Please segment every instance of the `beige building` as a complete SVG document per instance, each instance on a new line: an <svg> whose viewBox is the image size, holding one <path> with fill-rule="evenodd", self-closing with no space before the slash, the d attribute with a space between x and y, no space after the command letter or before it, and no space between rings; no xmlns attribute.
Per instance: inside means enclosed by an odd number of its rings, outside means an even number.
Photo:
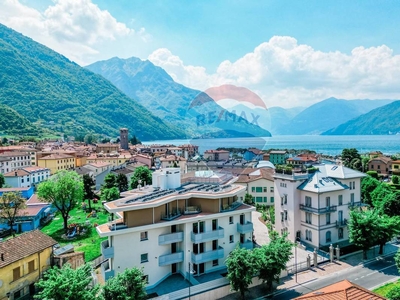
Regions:
<svg viewBox="0 0 400 300"><path fill-rule="evenodd" d="M43 168L47 168L50 169L50 173L53 174L61 170L71 170L75 168L76 166L75 162L75 158L72 156L64 154L51 154L46 156L45 156L38 159L38 166Z"/></svg>
<svg viewBox="0 0 400 300"><path fill-rule="evenodd" d="M126 163L131 160L132 155L128 152L122 152L112 156L101 156L94 154L93 154L86 158L86 162L87 164L100 163L98 162L104 163L108 163L115 167L119 166Z"/></svg>
<svg viewBox="0 0 400 300"><path fill-rule="evenodd" d="M187 160L184 158L179 156L173 155L166 155L168 156L163 156L159 158L160 164L160 166L162 169L169 168L179 167L181 171L181 173L186 173L187 171Z"/></svg>
<svg viewBox="0 0 400 300"><path fill-rule="evenodd" d="M205 160L216 161L225 161L229 160L229 151L223 150L206 150L203 156Z"/></svg>

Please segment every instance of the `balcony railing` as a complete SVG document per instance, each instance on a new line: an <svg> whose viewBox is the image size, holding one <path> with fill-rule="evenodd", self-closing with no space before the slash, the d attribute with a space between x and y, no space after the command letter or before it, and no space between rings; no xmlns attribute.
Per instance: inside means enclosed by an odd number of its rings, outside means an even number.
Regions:
<svg viewBox="0 0 400 300"><path fill-rule="evenodd" d="M106 241L101 242L101 252L104 258L106 259L113 258L114 256L114 247L110 247L109 244L109 240L104 240Z"/></svg>
<svg viewBox="0 0 400 300"><path fill-rule="evenodd" d="M244 223L246 224L237 223L237 231L242 234L247 233L253 232L253 223L248 221L248 222Z"/></svg>
<svg viewBox="0 0 400 300"><path fill-rule="evenodd" d="M161 219L164 220L169 221L173 220L182 215L182 211L179 209L175 209L171 210L168 214L161 214Z"/></svg>
<svg viewBox="0 0 400 300"><path fill-rule="evenodd" d="M107 261L101 265L101 269L102 275L105 281L106 281L112 277L114 277L114 270L111 270L110 268L109 261Z"/></svg>
<svg viewBox="0 0 400 300"><path fill-rule="evenodd" d="M337 220L336 223L336 227L343 227L347 226L347 219L342 219L344 220Z"/></svg>
<svg viewBox="0 0 400 300"><path fill-rule="evenodd" d="M173 243L182 242L184 237L183 232L174 232L176 233L164 234L159 236L158 241L159 241L158 244L161 245L165 245Z"/></svg>
<svg viewBox="0 0 400 300"><path fill-rule="evenodd" d="M253 249L253 242L250 240L248 240L244 242L239 244L240 247L249 250Z"/></svg>
<svg viewBox="0 0 400 300"><path fill-rule="evenodd" d="M125 224L126 223L120 222L116 223L113 223L109 224L109 228L111 231L125 229L129 227Z"/></svg>
<svg viewBox="0 0 400 300"><path fill-rule="evenodd" d="M210 241L223 238L224 236L224 229L221 227L220 227L216 230L201 233L197 233L191 232L191 241L194 243L198 243Z"/></svg>
<svg viewBox="0 0 400 300"><path fill-rule="evenodd" d="M324 208L316 208L302 204L300 204L300 210L306 211L308 212L320 214L325 213L333 212L337 210L337 206L336 205L323 207Z"/></svg>
<svg viewBox="0 0 400 300"><path fill-rule="evenodd" d="M198 254L192 253L192 262L196 264L203 263L214 260L223 258L224 256L224 249L221 247L220 247L216 250L214 250Z"/></svg>
<svg viewBox="0 0 400 300"><path fill-rule="evenodd" d="M184 211L183 213L184 215L197 214L201 212L202 210L201 211L201 206L186 206Z"/></svg>
<svg viewBox="0 0 400 300"><path fill-rule="evenodd" d="M358 201L356 202L349 202L348 205L349 208L358 207L362 206L362 202Z"/></svg>
<svg viewBox="0 0 400 300"><path fill-rule="evenodd" d="M183 251L179 252L178 252L165 255L161 255L158 260L159 262L159 266L163 266L170 265L174 263L176 263L183 262L184 254L183 256Z"/></svg>
<svg viewBox="0 0 400 300"><path fill-rule="evenodd" d="M230 204L226 204L221 206L221 212L227 212L235 210L237 208L242 205L242 202L238 201L236 201Z"/></svg>

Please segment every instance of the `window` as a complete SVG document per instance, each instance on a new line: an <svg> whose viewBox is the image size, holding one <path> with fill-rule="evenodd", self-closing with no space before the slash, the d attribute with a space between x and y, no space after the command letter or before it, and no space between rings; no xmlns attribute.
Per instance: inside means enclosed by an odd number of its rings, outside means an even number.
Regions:
<svg viewBox="0 0 400 300"><path fill-rule="evenodd" d="M262 202L263 201L263 197L255 197L255 202Z"/></svg>
<svg viewBox="0 0 400 300"><path fill-rule="evenodd" d="M354 202L354 193L351 193L350 196L350 200L353 205Z"/></svg>
<svg viewBox="0 0 400 300"><path fill-rule="evenodd" d="M281 204L282 206L284 202L284 198L282 197L281 197Z"/></svg>
<svg viewBox="0 0 400 300"><path fill-rule="evenodd" d="M338 231L338 237L339 239L343 239L343 228L339 228Z"/></svg>
<svg viewBox="0 0 400 300"><path fill-rule="evenodd" d="M274 187L270 187L270 192L273 193L274 191Z"/></svg>
<svg viewBox="0 0 400 300"><path fill-rule="evenodd" d="M140 235L140 240L143 241L148 240L148 233L146 230L145 232L141 232Z"/></svg>
<svg viewBox="0 0 400 300"><path fill-rule="evenodd" d="M285 193L284 198L284 204L287 204L287 195Z"/></svg>
<svg viewBox="0 0 400 300"><path fill-rule="evenodd" d="M263 190L264 193L267 192L267 187L264 187Z"/></svg>
<svg viewBox="0 0 400 300"><path fill-rule="evenodd" d="M330 197L326 197L326 207L330 207Z"/></svg>
<svg viewBox="0 0 400 300"><path fill-rule="evenodd" d="M232 235L229 236L229 241L230 243L234 243L234 236Z"/></svg>
<svg viewBox="0 0 400 300"><path fill-rule="evenodd" d="M331 242L331 231L327 231L326 234L326 243Z"/></svg>
<svg viewBox="0 0 400 300"><path fill-rule="evenodd" d="M285 221L284 220L284 212L281 212L281 222Z"/></svg>
<svg viewBox="0 0 400 300"><path fill-rule="evenodd" d="M148 261L148 253L144 253L146 254L141 254L141 263L149 262Z"/></svg>
<svg viewBox="0 0 400 300"><path fill-rule="evenodd" d="M355 181L353 181L353 189L355 189Z"/></svg>
<svg viewBox="0 0 400 300"><path fill-rule="evenodd" d="M312 241L312 231L310 230L306 230L306 240L311 241Z"/></svg>
<svg viewBox="0 0 400 300"><path fill-rule="evenodd" d="M256 187L256 191L257 193L261 193L263 189L261 188L263 187Z"/></svg>
<svg viewBox="0 0 400 300"><path fill-rule="evenodd" d="M23 289L19 290L13 293L13 299L18 299L22 296L21 292L22 290Z"/></svg>
<svg viewBox="0 0 400 300"><path fill-rule="evenodd" d="M230 216L229 219L229 224L233 224L234 223L233 219L233 216Z"/></svg>
<svg viewBox="0 0 400 300"><path fill-rule="evenodd" d="M14 281L18 280L21 276L20 275L20 267L16 267L18 268L14 268L13 271L13 281Z"/></svg>
<svg viewBox="0 0 400 300"><path fill-rule="evenodd" d="M286 183L280 183L280 187L285 187L286 188L287 187Z"/></svg>
<svg viewBox="0 0 400 300"><path fill-rule="evenodd" d="M30 273L34 272L35 268L34 267L34 260L33 260L29 262L28 263L28 273Z"/></svg>
<svg viewBox="0 0 400 300"><path fill-rule="evenodd" d="M285 220L288 220L288 213L286 209L284 212Z"/></svg>
<svg viewBox="0 0 400 300"><path fill-rule="evenodd" d="M267 197L263 197L263 202L267 202Z"/></svg>
<svg viewBox="0 0 400 300"><path fill-rule="evenodd" d="M218 266L219 264L218 259L212 261L212 266Z"/></svg>
<svg viewBox="0 0 400 300"><path fill-rule="evenodd" d="M343 195L339 195L338 198L338 203L339 207L341 205L343 205Z"/></svg>
<svg viewBox="0 0 400 300"><path fill-rule="evenodd" d="M252 187L252 192L255 192L255 187Z"/></svg>
<svg viewBox="0 0 400 300"><path fill-rule="evenodd" d="M144 275L143 277L142 275L142 279L147 285L149 282L149 277L148 279L149 276L148 275Z"/></svg>
<svg viewBox="0 0 400 300"><path fill-rule="evenodd" d="M306 218L306 222L307 224L311 224L312 222L312 214L307 212L305 214Z"/></svg>
<svg viewBox="0 0 400 300"><path fill-rule="evenodd" d="M273 203L274 203L274 197L270 197L270 202Z"/></svg>
<svg viewBox="0 0 400 300"><path fill-rule="evenodd" d="M331 220L331 214L329 213L327 214L326 215L326 224L330 224Z"/></svg>
<svg viewBox="0 0 400 300"><path fill-rule="evenodd" d="M307 196L305 198L305 206L310 207L311 207L311 197Z"/></svg>

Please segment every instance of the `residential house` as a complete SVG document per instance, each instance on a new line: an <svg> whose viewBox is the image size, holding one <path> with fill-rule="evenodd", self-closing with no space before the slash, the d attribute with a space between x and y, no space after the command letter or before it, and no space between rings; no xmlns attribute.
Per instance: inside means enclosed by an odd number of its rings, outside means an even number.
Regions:
<svg viewBox="0 0 400 300"><path fill-rule="evenodd" d="M284 174L276 172L274 176L275 182L274 190L275 192L275 226L277 231L282 233L287 232L290 240L295 241L296 237L300 239L302 243L318 248L335 244L342 246L349 244L349 235L347 225L347 220L349 220L349 212L352 207L362 205L361 200L361 179L367 175L343 166L331 165L317 165L319 170L313 173L302 173Z"/></svg>
<svg viewBox="0 0 400 300"><path fill-rule="evenodd" d="M286 160L286 164L292 165L294 166L313 165L317 164L319 163L319 159L317 155L305 153L303 153L293 157L291 157Z"/></svg>
<svg viewBox="0 0 400 300"><path fill-rule="evenodd" d="M8 157L1 157L0 155L0 173L3 174L8 173L11 169L11 165L12 159Z"/></svg>
<svg viewBox="0 0 400 300"><path fill-rule="evenodd" d="M53 250L53 246L58 243L55 240L38 230L34 230L23 234L0 243L0 277L1 281L0 290L0 299L22 299L29 296L33 296L35 289L34 283L37 282L44 272L51 267L51 258Z"/></svg>
<svg viewBox="0 0 400 300"><path fill-rule="evenodd" d="M239 176L235 183L246 187L246 193L252 195L254 202L260 204L264 205L273 206L275 202L274 187L274 179L273 177L275 170L270 168L262 168L258 169L251 169L251 172Z"/></svg>
<svg viewBox="0 0 400 300"><path fill-rule="evenodd" d="M128 162L129 162L132 156L129 152L125 152L115 153L115 152L105 156L101 155L91 154L86 160L88 165L89 164L95 163L99 162L108 163L115 167L126 164Z"/></svg>
<svg viewBox="0 0 400 300"><path fill-rule="evenodd" d="M400 160L396 160L391 162L391 174L396 175L400 175Z"/></svg>
<svg viewBox="0 0 400 300"><path fill-rule="evenodd" d="M181 173L186 173L187 171L187 165L186 167L187 160L184 158L179 156L173 155L165 155L159 158L160 164L160 168L164 169L167 168L172 168L179 167L181 171Z"/></svg>
<svg viewBox="0 0 400 300"><path fill-rule="evenodd" d="M194 277L207 273L224 269L227 256L238 244L242 247L249 249L253 248L252 238L253 226L251 222L251 213L256 208L243 204L239 199L239 195L244 193L245 187L231 183L232 176L205 178L195 176L184 184L181 183L181 172L179 168L169 168L153 172L152 186L148 186L122 193L123 198L111 202L105 203L104 208L111 213L117 214L120 219L95 227L101 237L109 237L101 244L101 251L104 258L108 259L101 267L105 281L128 268L137 267L142 268L148 283L147 288L152 288L173 274L182 274L185 278L191 265L194 271Z"/></svg>
<svg viewBox="0 0 400 300"><path fill-rule="evenodd" d="M50 169L50 173L53 174L61 170L71 170L75 168L75 159L73 156L65 154L60 154L54 153L56 154L52 154L39 158L38 158L37 162L39 167L46 168Z"/></svg>
<svg viewBox="0 0 400 300"><path fill-rule="evenodd" d="M205 160L214 161L225 161L229 160L230 155L229 151L225 150L206 150L203 156Z"/></svg>
<svg viewBox="0 0 400 300"><path fill-rule="evenodd" d="M142 154L136 154L131 157L130 162L138 162L147 165L149 169L150 168L153 166L153 159L150 155Z"/></svg>
<svg viewBox="0 0 400 300"><path fill-rule="evenodd" d="M4 188L0 188L0 196L4 194L2 193L12 192L21 193L22 197L26 198L24 199L29 199L34 193L34 187L32 186L28 187L20 187Z"/></svg>
<svg viewBox="0 0 400 300"><path fill-rule="evenodd" d="M370 152L369 155L370 159L371 159L384 156L382 152L380 151L372 151L374 152Z"/></svg>
<svg viewBox="0 0 400 300"><path fill-rule="evenodd" d="M286 164L286 161L289 157L289 155L287 151L283 150L271 150L269 153L269 160L272 164L277 165L279 165Z"/></svg>
<svg viewBox="0 0 400 300"><path fill-rule="evenodd" d="M330 285L295 298L295 300L325 300L329 299L340 300L359 300L363 299L368 300L385 300L386 298L347 280L343 280L336 283Z"/></svg>
<svg viewBox="0 0 400 300"><path fill-rule="evenodd" d="M263 160L264 152L264 151L254 148L250 148L248 149L247 149L243 156L244 159L248 161L256 160L258 161Z"/></svg>
<svg viewBox="0 0 400 300"><path fill-rule="evenodd" d="M369 160L368 165L368 171L375 171L379 174L386 176L388 176L389 175L392 168L392 160L390 157L382 156L377 156L379 157L372 158Z"/></svg>
<svg viewBox="0 0 400 300"><path fill-rule="evenodd" d="M50 175L50 170L51 169L33 166L31 167L27 167L4 174L6 184L12 187L26 187L35 186L41 182L47 179Z"/></svg>

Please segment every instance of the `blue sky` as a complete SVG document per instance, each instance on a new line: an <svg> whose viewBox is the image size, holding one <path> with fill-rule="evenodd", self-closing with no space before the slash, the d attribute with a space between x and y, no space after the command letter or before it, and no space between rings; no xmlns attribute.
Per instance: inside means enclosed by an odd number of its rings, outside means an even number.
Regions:
<svg viewBox="0 0 400 300"><path fill-rule="evenodd" d="M383 98L398 99L400 95L399 85L400 51L400 1L193 1L142 1L74 0L36 1L0 0L0 22L50 47L82 65L117 56L124 58L135 56L150 60L163 68L177 81L194 88L204 89L214 85L229 83L246 86L261 95L270 106L279 105L286 107L307 105L331 96L348 99L363 98Z"/></svg>

